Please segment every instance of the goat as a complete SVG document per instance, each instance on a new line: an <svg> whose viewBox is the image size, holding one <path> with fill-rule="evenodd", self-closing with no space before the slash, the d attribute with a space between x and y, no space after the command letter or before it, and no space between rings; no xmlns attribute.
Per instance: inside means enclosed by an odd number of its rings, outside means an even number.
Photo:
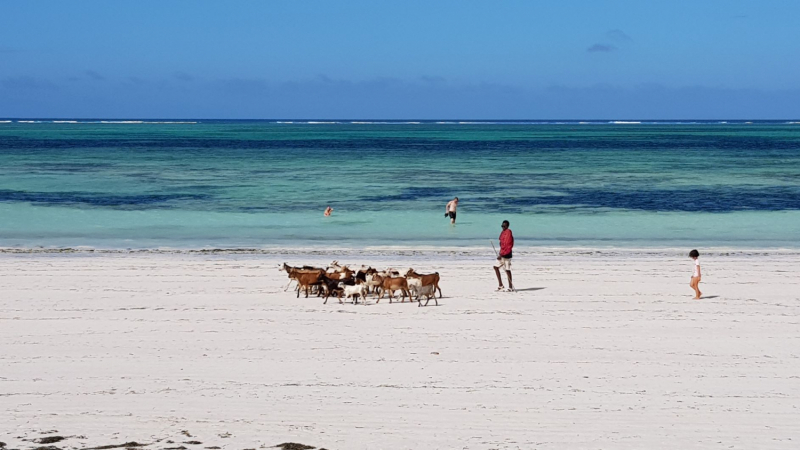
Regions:
<svg viewBox="0 0 800 450"><path fill-rule="evenodd" d="M378 294L378 290L382 285L383 281L383 277L375 273L365 275L365 285L366 283L368 294L371 288L372 288L376 294Z"/></svg>
<svg viewBox="0 0 800 450"><path fill-rule="evenodd" d="M357 284L350 286L340 282L338 286L342 291L345 298L352 297L354 304L358 304L357 297L360 296L363 304L366 304L366 286L362 284ZM340 303L342 303L341 296L339 298Z"/></svg>
<svg viewBox="0 0 800 450"><path fill-rule="evenodd" d="M339 260L335 260L328 266L327 270L329 273L340 272L349 271L350 269L346 266L340 265L338 261Z"/></svg>
<svg viewBox="0 0 800 450"><path fill-rule="evenodd" d="M410 295L416 293L422 286L421 279L419 278L415 278L411 277L413 278L406 278ZM417 295L417 300L419 300L419 295Z"/></svg>
<svg viewBox="0 0 800 450"><path fill-rule="evenodd" d="M401 276L399 271L395 269L390 268L381 272L377 272L377 274L385 278L386 277L392 277L396 278Z"/></svg>
<svg viewBox="0 0 800 450"><path fill-rule="evenodd" d="M360 266L362 267L356 269L355 272L355 278L359 279L365 282L368 276L373 274L377 272L377 270L372 268L368 266Z"/></svg>
<svg viewBox="0 0 800 450"><path fill-rule="evenodd" d="M324 274L320 279L324 293L324 300L323 304L326 304L329 297L333 295L339 298L341 294L341 290L339 287L340 281L330 278Z"/></svg>
<svg viewBox="0 0 800 450"><path fill-rule="evenodd" d="M294 278L298 284L297 294L297 298L299 298L299 294L301 289L305 288L305 297L308 298L308 294L310 289L312 285L319 285L324 274L318 271L307 271L309 272L296 273Z"/></svg>
<svg viewBox="0 0 800 450"><path fill-rule="evenodd" d="M404 278L385 277L381 286L381 291L376 304L383 298L384 293L389 292L389 301L392 302L394 291L400 290L402 294L402 302L404 302L407 295L411 301L411 297L408 291L408 287L407 280Z"/></svg>
<svg viewBox="0 0 800 450"><path fill-rule="evenodd" d="M410 268L406 274L406 278L416 278L421 280L421 286L433 285L435 289L439 291L439 297L442 298L442 292L439 286L440 277L438 272L431 274L419 274L415 272L413 268Z"/></svg>
<svg viewBox="0 0 800 450"><path fill-rule="evenodd" d="M351 270L353 270L358 273L358 272L362 272L366 274L366 273L375 272L376 270L369 266L363 265L360 266L356 268L351 268Z"/></svg>
<svg viewBox="0 0 800 450"><path fill-rule="evenodd" d="M287 291L293 281L297 281L297 276L302 273L324 273L324 269L316 268L312 266L308 266L296 267L290 266L284 262L282 265L279 265L278 270L287 272L287 274L290 280L286 287L283 291ZM298 287L299 290L299 284Z"/></svg>
<svg viewBox="0 0 800 450"><path fill-rule="evenodd" d="M427 306L432 297L438 307L438 301L435 295L435 286L431 284L424 286L416 283L412 284L410 279L409 281L409 289L412 293L416 293L417 295L418 306L423 306L420 299L422 295L426 297L426 302L424 306Z"/></svg>

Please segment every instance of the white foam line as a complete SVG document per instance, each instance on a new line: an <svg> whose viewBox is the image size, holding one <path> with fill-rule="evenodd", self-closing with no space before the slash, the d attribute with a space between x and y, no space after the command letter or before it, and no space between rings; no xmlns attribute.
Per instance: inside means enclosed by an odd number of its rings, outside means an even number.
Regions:
<svg viewBox="0 0 800 450"><path fill-rule="evenodd" d="M199 122L193 121L145 121L141 123L148 124L196 124Z"/></svg>
<svg viewBox="0 0 800 450"><path fill-rule="evenodd" d="M218 254L269 255L323 255L360 256L397 256L420 257L440 255L448 255L466 258L480 257L492 254L491 249L481 246L456 247L414 246L366 246L362 248L334 247L317 248L313 247L271 247L215 248L211 247L197 248L163 247L134 249L106 248L81 246L77 247L0 247L0 254L177 254L200 255ZM515 248L515 254L522 256L551 255L571 255L600 257L619 255L667 256L684 256L686 249L669 247L599 247L533 247ZM722 246L705 248L703 254L707 256L734 256L761 257L775 255L797 257L800 253L800 249L786 248L767 248L745 247L739 248Z"/></svg>
<svg viewBox="0 0 800 450"><path fill-rule="evenodd" d="M196 124L199 122L193 121L132 121L110 121L88 122L79 122L82 123L119 124L172 124Z"/></svg>

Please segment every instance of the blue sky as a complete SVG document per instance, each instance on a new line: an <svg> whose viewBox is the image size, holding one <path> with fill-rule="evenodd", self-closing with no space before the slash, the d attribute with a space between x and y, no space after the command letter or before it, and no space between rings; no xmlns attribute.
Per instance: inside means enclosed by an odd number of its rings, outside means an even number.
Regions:
<svg viewBox="0 0 800 450"><path fill-rule="evenodd" d="M0 117L215 118L555 119L691 118L794 119L800 118L800 2L796 1L533 1L194 1L4 1L0 2Z"/></svg>

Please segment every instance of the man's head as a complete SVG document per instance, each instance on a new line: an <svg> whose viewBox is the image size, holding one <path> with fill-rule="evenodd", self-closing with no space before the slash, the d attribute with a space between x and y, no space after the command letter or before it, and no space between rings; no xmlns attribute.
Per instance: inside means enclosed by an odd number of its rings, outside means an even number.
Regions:
<svg viewBox="0 0 800 450"><path fill-rule="evenodd" d="M458 197L455 197L454 200L457 204L459 200Z"/></svg>
<svg viewBox="0 0 800 450"><path fill-rule="evenodd" d="M504 229L504 230L508 228L510 224L509 225L509 221L505 220L504 220L501 225L502 229Z"/></svg>

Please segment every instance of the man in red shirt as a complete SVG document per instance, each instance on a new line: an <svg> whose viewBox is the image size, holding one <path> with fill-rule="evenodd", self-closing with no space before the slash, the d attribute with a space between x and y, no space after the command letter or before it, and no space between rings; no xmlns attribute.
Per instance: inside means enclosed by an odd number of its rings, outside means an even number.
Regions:
<svg viewBox="0 0 800 450"><path fill-rule="evenodd" d="M508 291L513 293L514 289L512 279L511 266L512 252L514 241L512 232L509 228L509 222L504 220L501 226L503 231L501 233L499 237L500 245L500 251L497 258L497 262L494 267L499 285L496 291L501 291L505 290L501 277L500 268L504 266L508 279L509 287Z"/></svg>

